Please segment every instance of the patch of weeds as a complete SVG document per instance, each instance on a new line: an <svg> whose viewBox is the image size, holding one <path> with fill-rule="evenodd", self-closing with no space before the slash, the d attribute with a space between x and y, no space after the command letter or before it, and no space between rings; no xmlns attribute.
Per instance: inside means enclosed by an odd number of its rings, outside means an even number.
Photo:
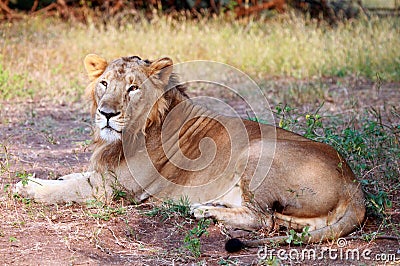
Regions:
<svg viewBox="0 0 400 266"><path fill-rule="evenodd" d="M315 140L320 140L322 134L321 129L323 129L322 121L323 117L319 113L323 106L323 102L314 112L305 114L299 113L296 108L293 108L287 105L278 104L275 108L274 113L279 120L278 126L286 130L293 131L302 135L307 138Z"/></svg>
<svg viewBox="0 0 400 266"><path fill-rule="evenodd" d="M96 200L91 200L86 203L86 207L90 210L86 212L87 215L96 219L107 221L111 219L111 217L122 215L126 214L126 208L121 206L119 207L113 208L115 207L108 206L101 202Z"/></svg>
<svg viewBox="0 0 400 266"><path fill-rule="evenodd" d="M297 245L301 245L306 241L308 236L310 236L309 230L309 226L307 226L303 228L301 233L298 233L292 229L287 234L287 236L286 243L291 244Z"/></svg>
<svg viewBox="0 0 400 266"><path fill-rule="evenodd" d="M202 219L198 221L197 225L186 234L184 240L183 239L184 244L184 248L188 250L193 256L197 258L201 256L201 248L200 237L203 235L208 236L208 234L207 230L210 225L211 221L210 219Z"/></svg>
<svg viewBox="0 0 400 266"><path fill-rule="evenodd" d="M176 215L183 217L190 217L190 205L188 197L182 197L177 201L175 201L171 199L164 200L161 206L156 206L151 210L144 213L145 215L153 217L158 215L162 217L162 221L164 221Z"/></svg>
<svg viewBox="0 0 400 266"><path fill-rule="evenodd" d="M338 134L332 130L325 130L325 134L326 138L325 142L333 146L344 155L356 175L362 177L360 181L367 196L367 206L370 212L374 215L382 218L386 217L385 210L392 207L392 203L389 198L390 191L396 191L399 186L397 182L395 182L400 174L399 166L400 156L400 145L398 139L398 134L391 128L386 126L380 121L378 116L372 116L367 113L358 121L359 127L348 127L344 129Z"/></svg>
<svg viewBox="0 0 400 266"><path fill-rule="evenodd" d="M389 195L391 191L395 191L400 187L396 181L400 175L399 165L400 159L400 125L399 120L400 114L396 108L392 107L391 113L394 118L384 117L388 122L385 123L379 110L372 108L364 111L357 120L350 118L350 122L345 122L349 119L338 115L334 116L325 116L320 113L322 105L313 112L304 114L289 106L285 105L279 105L275 107L275 114L279 122L279 127L301 134L310 139L329 144L337 150L346 160L356 175L359 179L367 198L367 207L370 213L376 216L383 218L387 217L385 210L392 207L392 203Z"/></svg>
<svg viewBox="0 0 400 266"><path fill-rule="evenodd" d="M21 202L27 206L30 206L32 202L32 200L31 199L22 197L16 193L14 193L13 196L14 199Z"/></svg>
<svg viewBox="0 0 400 266"><path fill-rule="evenodd" d="M392 202L389 198L388 194L384 191L378 191L376 194L366 191L366 194L368 198L367 207L368 207L373 210L374 213L381 215L385 215L386 213L386 209L388 209L392 208Z"/></svg>
<svg viewBox="0 0 400 266"><path fill-rule="evenodd" d="M292 116L295 110L295 109L287 105L284 105L284 106L280 104L275 107L275 115L278 117L279 121L278 126L286 130L293 131L294 127L298 124L299 121L298 118Z"/></svg>

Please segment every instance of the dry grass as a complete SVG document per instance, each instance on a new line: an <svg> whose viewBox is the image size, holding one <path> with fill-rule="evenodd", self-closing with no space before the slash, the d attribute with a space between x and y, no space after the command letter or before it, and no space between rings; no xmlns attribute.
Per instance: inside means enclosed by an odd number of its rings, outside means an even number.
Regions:
<svg viewBox="0 0 400 266"><path fill-rule="evenodd" d="M193 20L159 17L150 21L140 18L131 23L126 21L112 22L106 25L99 23L91 23L87 25L63 22L55 18L28 18L24 20L0 24L0 84L1 98L28 97L46 97L72 100L80 98L85 84L85 77L82 62L83 57L89 53L97 53L109 59L125 55L137 55L152 59L165 55L171 56L175 62L180 62L199 59L223 62L234 66L255 77L276 76L290 76L298 78L318 76L332 76L359 75L371 78L377 74L385 80L400 80L400 43L399 18L373 19L369 21L356 21L333 28L318 25L314 22L288 14L266 21L230 21L222 18Z"/></svg>

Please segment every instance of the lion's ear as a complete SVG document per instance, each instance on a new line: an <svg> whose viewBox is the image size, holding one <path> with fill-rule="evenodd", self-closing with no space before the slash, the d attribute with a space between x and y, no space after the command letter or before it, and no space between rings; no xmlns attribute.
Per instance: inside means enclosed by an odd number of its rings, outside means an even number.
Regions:
<svg viewBox="0 0 400 266"><path fill-rule="evenodd" d="M155 61L149 66L151 71L150 70L150 75L158 75L158 77L163 83L167 84L169 80L171 74L173 70L173 60L167 57L165 57L159 59Z"/></svg>
<svg viewBox="0 0 400 266"><path fill-rule="evenodd" d="M88 75L91 81L95 80L96 79L103 74L107 66L108 65L106 60L99 56L95 54L89 54L85 57L84 62L84 64Z"/></svg>

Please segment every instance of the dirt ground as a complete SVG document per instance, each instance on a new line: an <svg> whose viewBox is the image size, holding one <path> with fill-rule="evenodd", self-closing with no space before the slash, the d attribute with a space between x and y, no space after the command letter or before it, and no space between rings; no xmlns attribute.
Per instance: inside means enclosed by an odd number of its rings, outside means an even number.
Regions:
<svg viewBox="0 0 400 266"><path fill-rule="evenodd" d="M264 249L247 249L231 255L224 250L224 244L227 238L221 225L212 223L208 230L209 235L201 237L201 256L195 259L191 253L183 248L183 240L188 231L196 225L196 221L174 215L164 220L161 216L150 217L144 214L155 206L150 201L139 205L130 205L122 201L117 202L106 208L97 206L65 205L46 206L29 201L12 197L11 187L19 180L18 176L34 173L36 177L53 179L69 173L83 171L87 168L91 152L90 142L91 120L87 103L56 103L52 101L33 100L35 101L7 102L0 103L0 160L2 168L0 174L0 210L1 214L0 241L0 264L5 265L197 265L278 265L279 261L262 257L267 253ZM312 265L381 265L400 264L400 250L398 241L383 239L368 241L348 238L345 244L329 243L306 245L299 247L288 246L274 247L295 255L306 249L316 250L317 254L325 252L323 256L317 259L297 260L293 258L279 260L283 264ZM364 82L343 93L351 93L356 95L360 102L379 104L390 102L398 105L400 101L400 84L396 83L383 84L378 98L370 82ZM369 216L362 229L351 236L356 236L377 231L389 234L399 230L400 219L397 193L391 221L394 229L382 229L382 221ZM337 92L328 107L334 109L334 102L340 102L343 94ZM348 250L358 250L360 258L346 256ZM337 87L327 82L329 90L340 91Z"/></svg>

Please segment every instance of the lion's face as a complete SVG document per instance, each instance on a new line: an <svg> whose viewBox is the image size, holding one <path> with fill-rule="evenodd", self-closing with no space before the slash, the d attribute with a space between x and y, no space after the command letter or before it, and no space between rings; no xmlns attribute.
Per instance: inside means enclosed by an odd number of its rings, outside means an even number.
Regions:
<svg viewBox="0 0 400 266"><path fill-rule="evenodd" d="M94 106L95 124L99 131L100 138L107 142L114 142L122 139L122 133L129 128L133 127L138 129L142 129L154 119L153 109L159 110L163 100L162 96L172 70L172 60L168 58L163 58L152 62L143 60L136 56L117 59L108 64L105 60L95 55L88 55L85 59L85 66L89 75L92 79L90 90Z"/></svg>

